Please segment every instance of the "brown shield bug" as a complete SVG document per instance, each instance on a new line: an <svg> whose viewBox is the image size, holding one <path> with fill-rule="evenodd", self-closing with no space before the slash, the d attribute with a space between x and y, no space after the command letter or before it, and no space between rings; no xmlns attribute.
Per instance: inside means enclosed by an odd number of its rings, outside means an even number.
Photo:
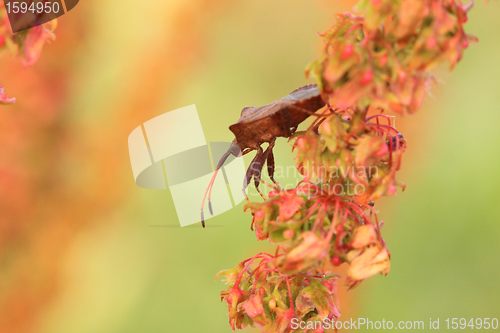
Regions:
<svg viewBox="0 0 500 333"><path fill-rule="evenodd" d="M214 173L205 193L201 207L201 224L205 228L203 208L207 194L210 213L212 214L212 209L210 199L212 187L217 174L229 155L242 156L256 149L257 153L246 172L243 189L246 198L245 189L253 177L255 186L260 195L264 198L258 187L260 183L260 177L263 166L266 161L269 177L275 184L274 175L274 156L272 151L277 137L289 138L295 131L300 123L312 115L321 116L314 113L326 105L316 84L311 84L296 89L288 95L269 104L259 107L246 107L242 110L240 119L228 128L234 133L235 138L227 152L221 158L217 165ZM260 146L265 142L270 143L266 150Z"/></svg>

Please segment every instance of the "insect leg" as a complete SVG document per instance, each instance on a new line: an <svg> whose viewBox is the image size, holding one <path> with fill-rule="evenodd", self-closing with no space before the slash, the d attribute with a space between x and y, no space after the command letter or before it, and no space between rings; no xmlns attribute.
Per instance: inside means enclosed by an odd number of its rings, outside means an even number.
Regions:
<svg viewBox="0 0 500 333"><path fill-rule="evenodd" d="M250 182L255 173L256 164L263 153L263 149L259 146L258 150L256 155L250 164L249 168L248 168L246 173L242 190L247 202L250 202L245 190Z"/></svg>
<svg viewBox="0 0 500 333"><path fill-rule="evenodd" d="M269 153L267 157L267 168L269 177L275 185L278 185L274 178L275 163L274 158L273 150L275 142L275 140L273 140L268 147Z"/></svg>
<svg viewBox="0 0 500 333"><path fill-rule="evenodd" d="M326 120L326 116L325 118L323 118L316 123L313 128L314 134L315 132L318 136L319 134L319 126Z"/></svg>
<svg viewBox="0 0 500 333"><path fill-rule="evenodd" d="M269 151L269 147L267 147L266 151L259 156L259 157L255 162L254 168L253 171L253 178L255 186L255 188L260 195L264 200L266 199L262 193L259 188L260 182L260 176L262 173L262 168L263 168L270 150Z"/></svg>

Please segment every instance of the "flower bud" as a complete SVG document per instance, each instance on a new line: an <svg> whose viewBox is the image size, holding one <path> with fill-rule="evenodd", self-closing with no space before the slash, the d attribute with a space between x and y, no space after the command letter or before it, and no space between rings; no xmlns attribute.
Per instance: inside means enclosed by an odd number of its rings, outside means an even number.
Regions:
<svg viewBox="0 0 500 333"><path fill-rule="evenodd" d="M284 231L283 236L286 239L291 239L293 238L295 233L294 230L290 229L286 229L288 230Z"/></svg>
<svg viewBox="0 0 500 333"><path fill-rule="evenodd" d="M339 266L342 262L340 257L338 256L333 256L331 259L332 264L335 266Z"/></svg>
<svg viewBox="0 0 500 333"><path fill-rule="evenodd" d="M432 49L436 47L437 43L436 37L432 36L430 37L426 40L425 44L428 49Z"/></svg>
<svg viewBox="0 0 500 333"><path fill-rule="evenodd" d="M271 310L275 309L277 304L275 299L273 298L269 301L268 305Z"/></svg>
<svg viewBox="0 0 500 333"><path fill-rule="evenodd" d="M342 60L346 60L347 58L351 57L354 52L354 48L352 44L347 44L343 49L342 54L341 56Z"/></svg>
<svg viewBox="0 0 500 333"><path fill-rule="evenodd" d="M361 85L365 85L369 83L373 80L374 74L373 76L373 71L369 70L363 73L361 80Z"/></svg>
<svg viewBox="0 0 500 333"><path fill-rule="evenodd" d="M306 138L302 137L299 137L296 142L297 147L302 151L306 151L307 150L306 143Z"/></svg>
<svg viewBox="0 0 500 333"><path fill-rule="evenodd" d="M329 121L326 121L322 123L320 127L321 127L321 129L325 134L330 136L332 133L331 125Z"/></svg>

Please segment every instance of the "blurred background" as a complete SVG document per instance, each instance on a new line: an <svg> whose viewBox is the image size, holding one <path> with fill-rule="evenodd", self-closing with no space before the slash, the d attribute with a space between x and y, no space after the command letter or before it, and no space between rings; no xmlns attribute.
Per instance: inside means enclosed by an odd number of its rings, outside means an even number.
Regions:
<svg viewBox="0 0 500 333"><path fill-rule="evenodd" d="M265 105L312 81L304 79L304 66L321 51L322 42L317 33L326 31L334 22L334 14L352 10L353 1L251 0L153 0L146 2L123 0L87 0L59 19L55 42L45 46L39 61L25 70L17 59L4 54L0 64L0 80L17 103L0 108L0 332L82 333L139 332L230 332L225 304L220 302L219 294L226 286L213 278L219 270L231 268L260 251L275 251L268 242L257 242L249 228L251 217L243 212L243 204L207 221L208 229L195 226L180 228L169 190L145 190L135 185L128 155L127 137L134 128L157 115L191 104L196 104L207 141L232 141L228 126L237 121L242 107ZM341 319L364 317L373 320L424 320L440 318L442 329L446 318L498 318L500 305L500 219L496 216L499 195L500 99L500 2L476 3L465 29L480 38L480 44L471 45L453 73L445 66L435 71L441 85L432 89L421 110L416 115L399 117L395 125L409 141L399 178L407 184L406 192L380 200L376 207L385 225L383 232L392 256L392 268L387 277L374 276L347 294L341 286ZM283 167L295 165L290 145L282 138L276 144L275 160ZM281 183L297 181L283 177ZM247 165L253 156L245 156Z"/></svg>

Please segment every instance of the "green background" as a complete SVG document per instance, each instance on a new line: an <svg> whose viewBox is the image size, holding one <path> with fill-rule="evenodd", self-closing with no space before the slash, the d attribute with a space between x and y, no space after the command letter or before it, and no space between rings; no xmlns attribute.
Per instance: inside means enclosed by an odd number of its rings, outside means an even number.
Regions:
<svg viewBox="0 0 500 333"><path fill-rule="evenodd" d="M500 260L498 204L499 200L500 92L500 2L478 2L470 14L466 30L480 38L480 43L471 45L456 68L450 74L445 66L436 70L441 86L432 88L421 110L415 115L399 117L396 125L409 141L399 178L407 184L406 192L381 200L376 207L385 223L383 232L392 255L391 270L387 277L374 276L342 298L349 304L341 319L363 317L372 320L423 320L427 327L429 319L464 318L500 317ZM197 226L179 228L170 191L146 190L134 185L129 163L115 171L123 174L128 194L121 204L99 218L96 224L81 231L66 252L62 274L63 287L41 316L39 331L44 333L181 332L230 332L225 304L220 302L219 293L226 286L213 278L219 270L230 268L259 251L274 251L269 242L257 242L249 228L251 217L243 212L243 202L234 209L207 221L208 229ZM158 114L196 103L207 141L232 141L228 126L237 121L242 107L264 105L311 81L304 78L303 68L321 50L322 42L316 33L326 31L334 22L334 13L350 10L351 3L297 0L245 0L231 3L217 13L206 26L205 54L202 61L177 82L175 93L169 91ZM169 5L161 1L142 2L110 0L81 2L71 13L81 10L87 15L85 28L93 34L84 44L72 77L71 121L76 124L100 121L121 110L109 110L109 104L120 97L128 64L141 58L141 49L163 37L158 31ZM286 139L279 139L276 148L276 162L283 166L295 164ZM61 18L59 30L71 19L69 14ZM294 179L278 179L284 184ZM128 139L122 137L124 150Z"/></svg>

